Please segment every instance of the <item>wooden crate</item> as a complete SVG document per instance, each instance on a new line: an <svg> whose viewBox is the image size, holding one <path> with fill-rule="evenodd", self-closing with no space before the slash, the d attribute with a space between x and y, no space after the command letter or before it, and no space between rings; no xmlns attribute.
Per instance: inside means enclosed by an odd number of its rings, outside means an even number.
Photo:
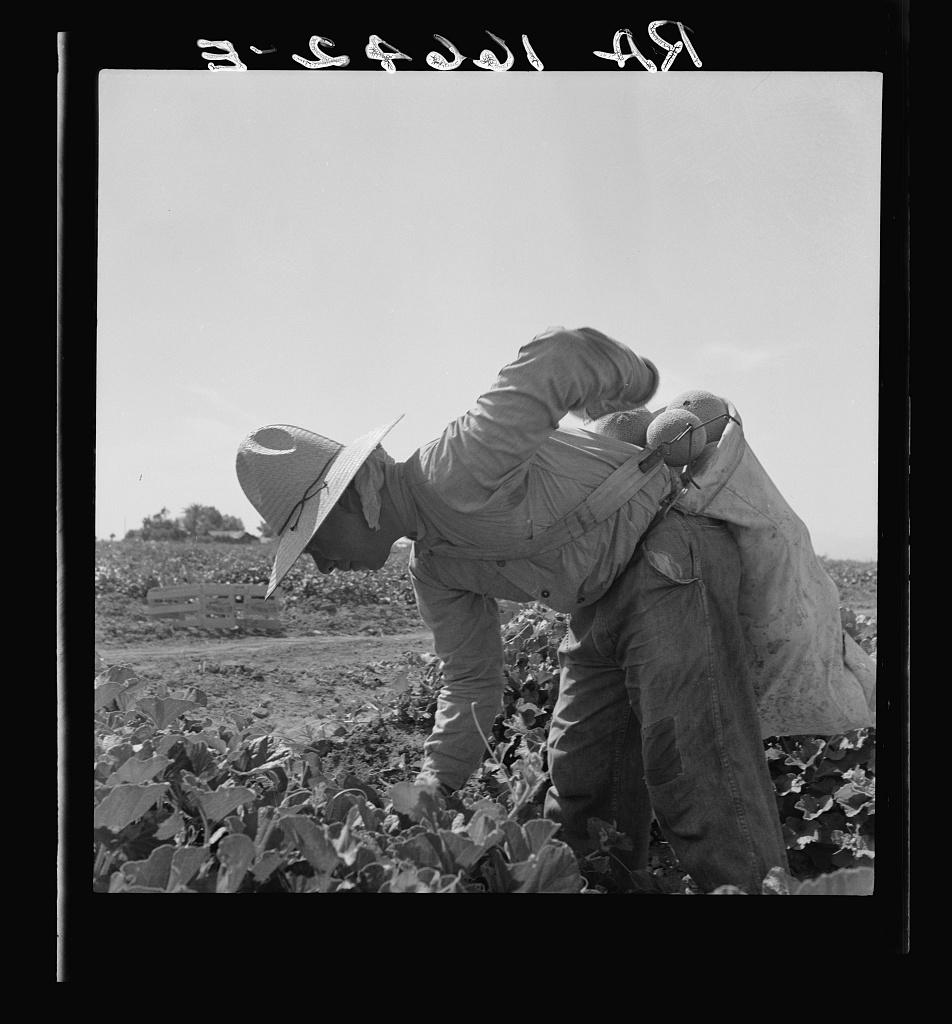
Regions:
<svg viewBox="0 0 952 1024"><path fill-rule="evenodd" d="M251 629L280 630L281 590L277 590L271 599L265 600L266 585L201 584L186 584L169 587L153 588L148 591L146 613L149 617L171 619L186 625L207 629L225 630L240 627Z"/></svg>

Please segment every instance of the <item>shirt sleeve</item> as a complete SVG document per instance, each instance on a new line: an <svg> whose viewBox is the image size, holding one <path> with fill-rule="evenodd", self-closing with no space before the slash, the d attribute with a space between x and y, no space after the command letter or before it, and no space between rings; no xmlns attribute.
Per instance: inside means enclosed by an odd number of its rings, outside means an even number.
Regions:
<svg viewBox="0 0 952 1024"><path fill-rule="evenodd" d="M536 452L569 412L591 419L647 403L657 391L659 380L655 365L592 327L573 330L552 328L522 347L515 361L504 367L493 385L466 414L450 424L441 437L421 451L421 467L443 501L460 512L474 512L519 486Z"/></svg>
<svg viewBox="0 0 952 1024"><path fill-rule="evenodd" d="M495 599L467 591L451 589L429 579L411 559L410 572L420 614L434 635L435 654L443 661L445 684L438 698L434 727L424 747L425 757L419 781L435 781L453 790L459 789L488 755L479 728L488 737L501 706L504 679L502 646L498 607Z"/></svg>

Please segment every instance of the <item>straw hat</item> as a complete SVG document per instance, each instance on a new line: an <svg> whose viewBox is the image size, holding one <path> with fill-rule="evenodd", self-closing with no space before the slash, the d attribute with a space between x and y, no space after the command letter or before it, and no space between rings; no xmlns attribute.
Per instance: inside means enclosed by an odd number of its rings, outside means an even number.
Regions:
<svg viewBox="0 0 952 1024"><path fill-rule="evenodd" d="M401 418L397 419L364 435L349 445L344 445L299 427L287 425L271 425L259 428L247 436L239 447L236 468L240 484L247 497L279 538L277 549L266 596L270 596L308 544L361 466Z"/></svg>

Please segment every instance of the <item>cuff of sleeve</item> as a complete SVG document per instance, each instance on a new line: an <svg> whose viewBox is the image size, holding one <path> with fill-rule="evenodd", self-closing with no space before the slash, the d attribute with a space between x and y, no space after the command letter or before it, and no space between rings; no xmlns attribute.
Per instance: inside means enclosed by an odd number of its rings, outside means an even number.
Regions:
<svg viewBox="0 0 952 1024"><path fill-rule="evenodd" d="M660 375L654 363L642 356L641 360L653 375L653 382L644 398L641 403L646 404L652 400L657 392L660 384Z"/></svg>

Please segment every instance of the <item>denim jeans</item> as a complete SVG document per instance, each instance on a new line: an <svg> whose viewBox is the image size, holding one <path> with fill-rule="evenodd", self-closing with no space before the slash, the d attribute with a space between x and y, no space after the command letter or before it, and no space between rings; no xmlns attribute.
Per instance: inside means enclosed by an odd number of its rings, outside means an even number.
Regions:
<svg viewBox="0 0 952 1024"><path fill-rule="evenodd" d="M561 685L549 736L550 789L546 799L545 816L562 823L561 837L582 855L595 847L586 826L592 816L615 824L635 844L625 861L630 870L646 867L652 817L684 868L704 892L729 883L759 895L763 879L774 865L787 870L787 859L774 792L767 765L738 613L739 557L734 539L721 521L671 510L642 540L629 564L602 599L572 615L571 627L560 649Z"/></svg>

